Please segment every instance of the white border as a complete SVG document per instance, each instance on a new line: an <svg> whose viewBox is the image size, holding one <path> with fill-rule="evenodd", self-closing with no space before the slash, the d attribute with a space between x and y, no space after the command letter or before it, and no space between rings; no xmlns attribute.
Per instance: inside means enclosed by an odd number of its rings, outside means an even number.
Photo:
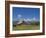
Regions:
<svg viewBox="0 0 46 38"><path fill-rule="evenodd" d="M35 33L42 32L42 14L43 16L42 10L42 6L30 5L22 5L14 4L10 4L10 34L17 34L28 33ZM18 31L12 31L12 27L13 29L12 24L12 7L20 7L31 8L40 8L40 30L30 30Z"/></svg>

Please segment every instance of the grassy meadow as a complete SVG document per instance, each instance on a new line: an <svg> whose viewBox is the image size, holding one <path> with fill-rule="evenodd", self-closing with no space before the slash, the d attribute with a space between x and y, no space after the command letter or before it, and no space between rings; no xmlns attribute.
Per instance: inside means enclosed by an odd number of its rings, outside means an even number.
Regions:
<svg viewBox="0 0 46 38"><path fill-rule="evenodd" d="M40 25L16 25L18 26L13 26L13 30L39 30L40 29Z"/></svg>

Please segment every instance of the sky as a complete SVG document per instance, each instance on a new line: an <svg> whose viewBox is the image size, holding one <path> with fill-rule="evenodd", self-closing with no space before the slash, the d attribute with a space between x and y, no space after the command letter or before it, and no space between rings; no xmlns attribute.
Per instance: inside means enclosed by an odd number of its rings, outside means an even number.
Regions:
<svg viewBox="0 0 46 38"><path fill-rule="evenodd" d="M27 19L31 19L40 20L40 8L29 8L17 7L13 7L12 9L13 15L12 17L14 22L15 19L21 19L19 18Z"/></svg>

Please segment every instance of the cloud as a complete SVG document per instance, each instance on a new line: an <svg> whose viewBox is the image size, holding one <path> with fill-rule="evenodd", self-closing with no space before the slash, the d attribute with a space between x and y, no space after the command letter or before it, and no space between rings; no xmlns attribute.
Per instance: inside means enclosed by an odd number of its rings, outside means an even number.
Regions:
<svg viewBox="0 0 46 38"><path fill-rule="evenodd" d="M32 20L34 21L38 21L38 19L34 17Z"/></svg>
<svg viewBox="0 0 46 38"><path fill-rule="evenodd" d="M18 14L18 18L21 18L23 16L20 14Z"/></svg>
<svg viewBox="0 0 46 38"><path fill-rule="evenodd" d="M24 19L24 21L31 21L33 19L26 18L28 19Z"/></svg>
<svg viewBox="0 0 46 38"><path fill-rule="evenodd" d="M37 20L34 16L33 18L29 19L31 18L24 19L24 21L37 21Z"/></svg>
<svg viewBox="0 0 46 38"><path fill-rule="evenodd" d="M33 20L35 21L36 19L34 16Z"/></svg>

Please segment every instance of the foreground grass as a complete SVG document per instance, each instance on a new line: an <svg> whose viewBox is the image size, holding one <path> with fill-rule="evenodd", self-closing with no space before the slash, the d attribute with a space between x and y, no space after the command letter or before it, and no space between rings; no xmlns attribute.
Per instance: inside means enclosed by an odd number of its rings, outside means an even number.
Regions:
<svg viewBox="0 0 46 38"><path fill-rule="evenodd" d="M39 30L40 29L40 25L20 25L22 26L17 26L15 27L14 25L13 30Z"/></svg>

